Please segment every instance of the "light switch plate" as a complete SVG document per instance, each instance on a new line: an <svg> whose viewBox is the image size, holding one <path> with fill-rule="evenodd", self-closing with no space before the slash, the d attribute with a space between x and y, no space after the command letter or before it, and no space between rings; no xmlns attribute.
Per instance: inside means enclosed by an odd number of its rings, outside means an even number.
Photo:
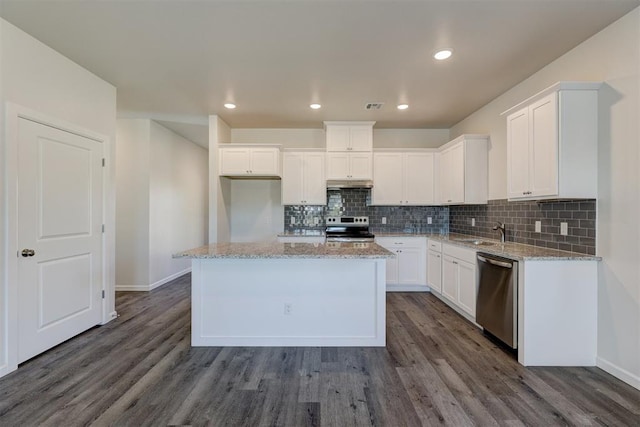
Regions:
<svg viewBox="0 0 640 427"><path fill-rule="evenodd" d="M290 223L291 225L295 225L296 224L296 220L294 216L291 216L290 219Z"/></svg>
<svg viewBox="0 0 640 427"><path fill-rule="evenodd" d="M471 226L474 227L475 227L475 218L472 218L471 221Z"/></svg>
<svg viewBox="0 0 640 427"><path fill-rule="evenodd" d="M568 235L568 223L564 222L561 222L560 225L560 234L565 236Z"/></svg>
<svg viewBox="0 0 640 427"><path fill-rule="evenodd" d="M541 221L535 221L535 232L536 232L540 233L541 231Z"/></svg>
<svg viewBox="0 0 640 427"><path fill-rule="evenodd" d="M427 224L432 224L432 217L427 217Z"/></svg>

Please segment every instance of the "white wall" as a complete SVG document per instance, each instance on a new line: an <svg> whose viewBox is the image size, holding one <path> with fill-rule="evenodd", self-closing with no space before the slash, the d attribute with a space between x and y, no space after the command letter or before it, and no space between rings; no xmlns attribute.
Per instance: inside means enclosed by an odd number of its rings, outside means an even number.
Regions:
<svg viewBox="0 0 640 427"><path fill-rule="evenodd" d="M150 131L150 154L149 261L149 277L150 289L190 270L191 262L187 259L172 259L172 253L204 245L207 240L208 230L208 151L152 121Z"/></svg>
<svg viewBox="0 0 640 427"><path fill-rule="evenodd" d="M0 253L2 275L0 279L0 298L5 298L9 288L15 284L8 281L7 270L16 257L8 257L7 246L11 235L8 229L7 210L14 207L9 205L6 184L8 180L6 158L7 141L5 131L4 102L11 102L35 111L41 114L105 136L107 140L104 152L107 159L105 183L106 204L105 208L106 304L105 323L115 314L114 268L115 234L115 176L114 172L116 120L116 89L107 83L4 20L0 19L0 103L2 107L0 118L0 160L0 172L3 187L0 200ZM8 324L7 313L11 301L0 299L0 377L16 367L10 365L9 355L17 349L9 348L8 334L15 325Z"/></svg>
<svg viewBox="0 0 640 427"><path fill-rule="evenodd" d="M281 180L231 180L230 225L231 229L230 242L244 242L273 240L277 234L282 232L284 228L284 208L281 203Z"/></svg>
<svg viewBox="0 0 640 427"><path fill-rule="evenodd" d="M283 148L325 148L325 133L323 129L231 129L231 139L222 142L253 144L281 144ZM449 139L449 129L379 129L373 128L373 140L374 148L435 148L447 143Z"/></svg>
<svg viewBox="0 0 640 427"><path fill-rule="evenodd" d="M219 178L218 151L220 144L228 143L231 139L231 130L227 124L217 116L215 115L209 117L209 222L209 243L230 242L230 225L229 218L231 193L230 182L229 178Z"/></svg>
<svg viewBox="0 0 640 427"><path fill-rule="evenodd" d="M640 9L636 9L513 88L450 129L452 138L464 133L490 133L492 144L489 157L489 193L491 199L506 198L506 120L498 114L555 82L563 80L604 81L605 85L600 91L598 196L597 253L604 258L599 266L598 345L598 365L640 389L640 248L640 177L639 173L640 159Z"/></svg>
<svg viewBox="0 0 640 427"><path fill-rule="evenodd" d="M172 259L173 253L206 244L208 229L208 151L149 119L119 119L117 141L117 174L118 192L116 285L118 290L149 291L189 271L190 261L181 259Z"/></svg>
<svg viewBox="0 0 640 427"><path fill-rule="evenodd" d="M150 159L149 155L150 131L149 120L139 119L117 119L116 157L116 185L117 189L116 212L116 285L121 289L137 285L145 285L149 283L149 177Z"/></svg>

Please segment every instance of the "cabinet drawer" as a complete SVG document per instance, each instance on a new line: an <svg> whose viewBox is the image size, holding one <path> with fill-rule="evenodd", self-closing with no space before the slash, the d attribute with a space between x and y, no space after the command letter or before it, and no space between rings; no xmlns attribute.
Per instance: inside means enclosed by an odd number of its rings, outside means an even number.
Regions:
<svg viewBox="0 0 640 427"><path fill-rule="evenodd" d="M422 237L406 237L402 236L396 237L388 237L377 237L376 242L380 245L384 247L394 247L399 248L403 247L422 248L426 248L426 238Z"/></svg>
<svg viewBox="0 0 640 427"><path fill-rule="evenodd" d="M442 250L444 254L475 265L476 263L476 251L469 249L463 248L455 245L443 244L442 246Z"/></svg>
<svg viewBox="0 0 640 427"><path fill-rule="evenodd" d="M437 252L441 252L442 250L442 244L438 241L430 239L428 241L428 247L429 249Z"/></svg>

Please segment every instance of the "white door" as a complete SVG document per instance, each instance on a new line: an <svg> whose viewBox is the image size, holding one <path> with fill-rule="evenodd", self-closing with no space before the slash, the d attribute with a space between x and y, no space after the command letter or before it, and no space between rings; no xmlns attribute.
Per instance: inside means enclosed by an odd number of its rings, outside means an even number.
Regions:
<svg viewBox="0 0 640 427"><path fill-rule="evenodd" d="M373 179L375 184L372 190L372 204L377 205L399 205L403 203L403 179L402 171L403 159L401 153L374 153L373 158Z"/></svg>
<svg viewBox="0 0 640 427"><path fill-rule="evenodd" d="M530 150L531 155L530 166L530 189L534 196L554 196L558 194L558 125L557 102L557 93L555 92L530 106L529 129L531 137Z"/></svg>
<svg viewBox="0 0 640 427"><path fill-rule="evenodd" d="M404 168L405 178L405 190L406 200L409 205L426 205L433 204L434 200L434 158L433 153L407 153L405 159L406 159Z"/></svg>
<svg viewBox="0 0 640 427"><path fill-rule="evenodd" d="M372 126L368 125L355 125L350 127L350 140L349 142L351 151L357 151L368 152L372 151Z"/></svg>
<svg viewBox="0 0 640 427"><path fill-rule="evenodd" d="M432 291L440 293L442 292L442 277L441 273L442 269L441 254L435 251L429 250L428 253L428 266L427 270L428 278L428 285Z"/></svg>
<svg viewBox="0 0 640 427"><path fill-rule="evenodd" d="M462 261L458 261L458 267L459 290L458 299L458 304L462 309L475 318L476 304L476 265Z"/></svg>
<svg viewBox="0 0 640 427"><path fill-rule="evenodd" d="M283 170L281 184L281 197L283 205L296 205L301 204L304 199L303 192L303 177L305 173L303 163L303 153L298 153L288 152L283 154Z"/></svg>
<svg viewBox="0 0 640 427"><path fill-rule="evenodd" d="M251 148L250 173L254 175L279 175L279 157L280 153L278 149L272 148Z"/></svg>
<svg viewBox="0 0 640 427"><path fill-rule="evenodd" d="M405 285L424 285L425 279L423 279L423 269L427 259L423 259L423 254L420 248L413 248L403 247L398 254L398 283Z"/></svg>
<svg viewBox="0 0 640 427"><path fill-rule="evenodd" d="M102 143L24 119L20 119L18 130L18 279L18 362L22 362L100 323L102 315L102 230L103 192Z"/></svg>
<svg viewBox="0 0 640 427"><path fill-rule="evenodd" d="M349 153L349 167L350 171L349 178L359 180L357 179L368 180L372 179L372 153L367 153L360 152L358 153Z"/></svg>
<svg viewBox="0 0 640 427"><path fill-rule="evenodd" d="M350 174L349 167L349 157L348 153L336 152L328 152L326 159L326 180L333 180L348 179Z"/></svg>
<svg viewBox="0 0 640 427"><path fill-rule="evenodd" d="M457 261L447 255L443 255L442 260L442 295L443 295L453 302L457 304L458 300L458 290L459 274Z"/></svg>
<svg viewBox="0 0 640 427"><path fill-rule="evenodd" d="M316 205L327 205L325 170L325 160L324 153L307 153L304 155L303 168L303 175L304 189L303 193L305 204Z"/></svg>
<svg viewBox="0 0 640 427"><path fill-rule="evenodd" d="M225 148L220 149L219 153L220 159L220 175L244 175L250 173L251 151L249 148Z"/></svg>

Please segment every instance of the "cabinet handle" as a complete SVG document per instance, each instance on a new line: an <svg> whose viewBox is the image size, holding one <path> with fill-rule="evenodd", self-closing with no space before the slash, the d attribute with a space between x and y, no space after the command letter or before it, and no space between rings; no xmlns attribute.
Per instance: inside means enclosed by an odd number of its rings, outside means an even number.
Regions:
<svg viewBox="0 0 640 427"><path fill-rule="evenodd" d="M457 265L458 263L456 261L452 261L452 263Z"/></svg>

